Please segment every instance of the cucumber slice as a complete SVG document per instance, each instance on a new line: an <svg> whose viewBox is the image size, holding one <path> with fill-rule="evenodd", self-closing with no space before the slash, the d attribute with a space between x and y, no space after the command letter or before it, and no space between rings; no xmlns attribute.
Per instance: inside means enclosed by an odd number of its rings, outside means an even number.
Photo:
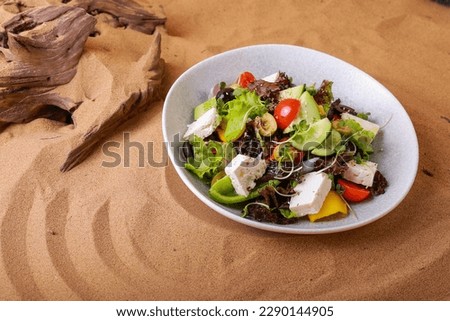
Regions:
<svg viewBox="0 0 450 321"><path fill-rule="evenodd" d="M208 100L195 107L194 112L194 120L196 120L202 116L202 115L210 109L216 106L216 99L217 98L213 97Z"/></svg>
<svg viewBox="0 0 450 321"><path fill-rule="evenodd" d="M304 85L295 86L297 87L288 88L279 92L279 100L290 98L300 99L301 96L304 91L305 85L303 84Z"/></svg>
<svg viewBox="0 0 450 321"><path fill-rule="evenodd" d="M297 117L282 133L289 133L294 130L294 126L304 120L309 124L315 123L321 119L319 111L318 106L314 99L309 92L305 91L301 94L300 98L300 111Z"/></svg>
<svg viewBox="0 0 450 321"><path fill-rule="evenodd" d="M312 154L318 156L328 156L334 154L335 152L336 147L340 144L341 140L341 136L339 132L333 129L332 129L330 133L323 143L319 146L311 151Z"/></svg>
<svg viewBox="0 0 450 321"><path fill-rule="evenodd" d="M324 118L310 125L309 129L304 132L300 132L294 135L291 142L292 146L300 150L307 151L317 148L326 138L331 129L331 123L328 118Z"/></svg>
<svg viewBox="0 0 450 321"><path fill-rule="evenodd" d="M314 99L310 94L310 93L306 91L301 95L300 99L301 105L301 118L307 121L308 124L311 124L321 119L319 111L318 106Z"/></svg>

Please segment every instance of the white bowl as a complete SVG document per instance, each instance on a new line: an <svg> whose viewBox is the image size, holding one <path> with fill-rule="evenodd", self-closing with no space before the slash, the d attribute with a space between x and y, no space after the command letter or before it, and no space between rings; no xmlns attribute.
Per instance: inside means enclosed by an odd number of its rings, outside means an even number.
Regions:
<svg viewBox="0 0 450 321"><path fill-rule="evenodd" d="M357 68L339 59L317 51L297 46L276 44L250 46L228 51L209 58L195 65L182 74L175 82L168 93L163 107L162 124L164 140L173 144L168 149L169 156L179 176L196 197L215 211L235 221L257 228L277 232L303 234L314 234L338 232L360 227L376 220L393 210L405 197L413 184L418 169L418 143L413 125L405 110L396 98L382 85L373 78ZM230 83L243 71L251 71L257 79L283 70L297 84L320 84L324 78L333 81L333 91L335 98L340 98L342 103L353 107L362 112L371 112L370 119L380 125L388 123L375 138L374 146L376 151L371 159L379 164L379 169L386 178L389 184L385 194L375 197L369 201L352 205L355 214L350 214L345 218L328 221L311 223L306 220L290 225L279 225L254 221L242 217L239 209L227 207L212 200L208 195L209 187L185 169L179 155L181 144L180 139L186 130L186 126L193 121L193 108L207 99L213 85L222 81Z"/></svg>

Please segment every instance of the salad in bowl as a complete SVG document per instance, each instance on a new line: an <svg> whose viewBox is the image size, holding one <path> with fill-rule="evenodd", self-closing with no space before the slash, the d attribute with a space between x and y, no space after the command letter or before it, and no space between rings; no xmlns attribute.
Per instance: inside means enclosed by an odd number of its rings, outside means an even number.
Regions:
<svg viewBox="0 0 450 321"><path fill-rule="evenodd" d="M277 224L290 224L305 220L312 222L341 219L351 212L353 203L369 202L378 195L385 193L388 183L377 163L370 159L376 151L372 145L383 126L372 121L369 113L358 112L358 106L349 106L333 93L333 81L327 79L318 85L314 84L296 83L287 72L280 71L258 78L250 71L243 71L234 82L213 84L210 97L197 106L192 106L193 122L188 125L183 134L184 143L182 149L184 167L197 178L209 186L208 196L215 202L239 209L242 217L252 220Z"/></svg>

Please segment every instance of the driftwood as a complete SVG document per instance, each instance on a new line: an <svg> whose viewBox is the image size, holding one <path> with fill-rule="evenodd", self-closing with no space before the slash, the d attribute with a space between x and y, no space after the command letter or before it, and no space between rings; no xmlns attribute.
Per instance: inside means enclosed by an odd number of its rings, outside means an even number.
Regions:
<svg viewBox="0 0 450 321"><path fill-rule="evenodd" d="M117 0L113 1L109 0L63 0L62 3L70 3L71 5L83 8L90 14L95 15L102 13L106 13L113 17L114 21L116 27L129 27L134 30L148 34L153 34L157 25L163 25L166 20L164 17L160 17L144 10L137 3L132 0Z"/></svg>
<svg viewBox="0 0 450 321"><path fill-rule="evenodd" d="M80 8L61 6L50 6L20 13L10 20L3 24L4 32L0 34L1 42L0 50L4 56L4 61L0 67L0 123L17 123L28 122L39 117L45 117L57 120L64 118L75 111L77 104L69 99L50 92L56 86L66 84L73 78L87 38L94 31L95 19Z"/></svg>
<svg viewBox="0 0 450 321"><path fill-rule="evenodd" d="M159 98L159 92L163 71L163 62L160 58L160 35L145 36L148 45L138 61L128 61L127 50L114 43L125 42L131 49L137 35L130 32L152 35L158 25L164 24L165 18L147 12L135 2L118 0L110 1L41 1L45 6L21 12L3 24L4 31L0 35L0 51L4 54L0 59L0 132L10 123L25 123L41 117L73 124L73 130L67 140L71 144L67 158L61 167L61 171L68 171L84 160L96 147L101 141L112 133L123 123L143 110L153 101ZM107 98L102 99L98 97L90 99L85 87L100 88L96 94ZM86 75L92 67L101 70L94 77ZM19 1L16 9L27 8L27 1ZM66 6L60 2L70 2ZM142 40L138 45L142 47Z"/></svg>
<svg viewBox="0 0 450 321"><path fill-rule="evenodd" d="M133 92L130 93L122 100L114 98L104 105L96 106L103 108L107 113L102 113L99 118L94 121L87 130L76 142L69 154L65 162L61 167L61 171L68 171L77 165L89 155L99 142L113 133L121 125L126 121L146 109L151 102L160 98L160 89L163 72L163 62L160 58L160 45L161 37L157 33L153 44L149 51L143 60L145 67L145 81L140 85L136 85ZM128 75L119 75L127 81ZM116 90L124 89L119 85L117 86L122 88Z"/></svg>

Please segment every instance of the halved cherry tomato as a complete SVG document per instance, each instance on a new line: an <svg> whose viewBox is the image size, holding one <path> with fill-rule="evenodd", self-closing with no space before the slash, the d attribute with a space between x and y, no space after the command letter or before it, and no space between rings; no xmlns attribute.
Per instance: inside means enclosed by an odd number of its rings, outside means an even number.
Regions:
<svg viewBox="0 0 450 321"><path fill-rule="evenodd" d="M244 88L247 88L249 84L255 81L255 79L254 75L250 72L246 71L241 74L240 75L237 82L238 82L239 85Z"/></svg>
<svg viewBox="0 0 450 321"><path fill-rule="evenodd" d="M338 184L342 186L344 190L343 194L342 195L347 201L354 202L360 202L366 200L371 194L370 190L369 190L365 188L361 185L348 181L344 179L338 179Z"/></svg>
<svg viewBox="0 0 450 321"><path fill-rule="evenodd" d="M299 99L288 98L280 101L275 108L274 112L274 116L277 122L278 127L283 130L286 129L297 116L301 108Z"/></svg>

